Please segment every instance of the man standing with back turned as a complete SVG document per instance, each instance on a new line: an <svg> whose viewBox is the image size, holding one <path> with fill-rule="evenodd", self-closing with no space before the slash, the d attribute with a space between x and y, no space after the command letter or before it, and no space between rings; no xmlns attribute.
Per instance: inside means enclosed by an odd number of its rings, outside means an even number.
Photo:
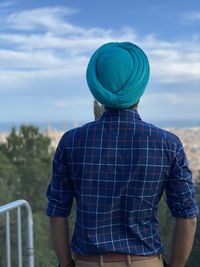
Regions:
<svg viewBox="0 0 200 267"><path fill-rule="evenodd" d="M196 216L198 212L191 172L180 140L173 134L142 121L137 111L138 103L145 89L149 79L149 65L147 57L139 47L131 43L125 42L123 43L109 43L102 46L92 55L87 68L87 80L89 88L95 99L105 106L105 111L99 120L87 123L81 127L75 128L65 133L61 139L54 156L52 178L47 191L48 204L47 211L51 224L51 233L54 245L61 267L73 266L80 267L123 267L127 266L142 267L163 267L161 255L163 248L160 240L159 227L156 214L159 200L165 190L168 207L176 220L173 238L173 246L169 267L184 267L191 251L196 225ZM68 219L73 201L74 197L77 203L76 222L71 244L70 243ZM71 248L75 256L73 261Z"/></svg>

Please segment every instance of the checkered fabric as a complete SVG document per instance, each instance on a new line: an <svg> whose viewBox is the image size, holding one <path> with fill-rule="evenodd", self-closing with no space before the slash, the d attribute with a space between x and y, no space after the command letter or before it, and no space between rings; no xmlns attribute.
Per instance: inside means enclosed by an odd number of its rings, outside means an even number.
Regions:
<svg viewBox="0 0 200 267"><path fill-rule="evenodd" d="M65 217L69 215L75 197L77 205L76 222L71 244L73 252L84 255L95 255L107 252L117 252L129 254L152 255L161 253L163 249L160 239L159 226L156 214L159 200L165 190L167 202L173 216L177 217L190 218L196 216L198 212L191 172L180 140L173 134L142 121L136 109L107 109L100 119L70 130L63 135L57 148L53 161L53 171L52 178L47 190L48 206L46 212L48 216L56 216Z"/></svg>

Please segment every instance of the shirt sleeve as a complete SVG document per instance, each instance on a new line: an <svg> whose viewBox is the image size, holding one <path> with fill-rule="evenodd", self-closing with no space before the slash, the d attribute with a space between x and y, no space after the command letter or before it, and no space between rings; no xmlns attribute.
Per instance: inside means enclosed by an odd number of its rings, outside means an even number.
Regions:
<svg viewBox="0 0 200 267"><path fill-rule="evenodd" d="M192 174L190 169L188 163L183 147L180 141L179 141L171 170L171 174L168 180L165 190L166 190L167 202L169 208L171 212L172 216L176 217L185 218L189 219L196 216L199 212L196 199L195 189L194 185L192 181Z"/></svg>
<svg viewBox="0 0 200 267"><path fill-rule="evenodd" d="M69 216L73 202L74 192L74 185L68 174L67 161L67 153L66 148L63 147L63 141L62 138L58 146L54 155L52 167L52 177L50 183L49 183L46 195L48 200L48 203L46 211L46 215L49 216L65 217Z"/></svg>

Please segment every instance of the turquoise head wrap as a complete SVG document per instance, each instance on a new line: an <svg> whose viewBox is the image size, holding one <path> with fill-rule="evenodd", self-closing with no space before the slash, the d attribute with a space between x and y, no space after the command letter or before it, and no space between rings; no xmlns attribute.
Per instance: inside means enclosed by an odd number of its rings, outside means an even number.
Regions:
<svg viewBox="0 0 200 267"><path fill-rule="evenodd" d="M139 47L132 43L128 42L124 42L120 43L108 43L98 48L92 56L88 64L86 77L89 88L95 99L105 106L113 108L127 108L138 102L138 101L144 92L148 82L150 74L150 69L148 59L144 52Z"/></svg>

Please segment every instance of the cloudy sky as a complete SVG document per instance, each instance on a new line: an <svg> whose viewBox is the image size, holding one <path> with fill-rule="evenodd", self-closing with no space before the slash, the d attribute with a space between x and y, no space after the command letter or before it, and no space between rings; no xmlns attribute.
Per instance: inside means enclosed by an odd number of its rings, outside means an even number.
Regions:
<svg viewBox="0 0 200 267"><path fill-rule="evenodd" d="M0 1L0 123L12 123L50 121L86 121L93 120L93 113L92 109L93 99L86 84L85 73L89 58L96 48L106 42L115 41L128 41L133 42L141 46L149 57L151 69L151 76L149 84L141 101L139 112L145 120L200 120L200 0L180 1L170 0L166 1L154 0L128 0L124 1L108 0L95 1L87 0L56 0L44 0L40 1L32 0L18 0L16 1Z"/></svg>

